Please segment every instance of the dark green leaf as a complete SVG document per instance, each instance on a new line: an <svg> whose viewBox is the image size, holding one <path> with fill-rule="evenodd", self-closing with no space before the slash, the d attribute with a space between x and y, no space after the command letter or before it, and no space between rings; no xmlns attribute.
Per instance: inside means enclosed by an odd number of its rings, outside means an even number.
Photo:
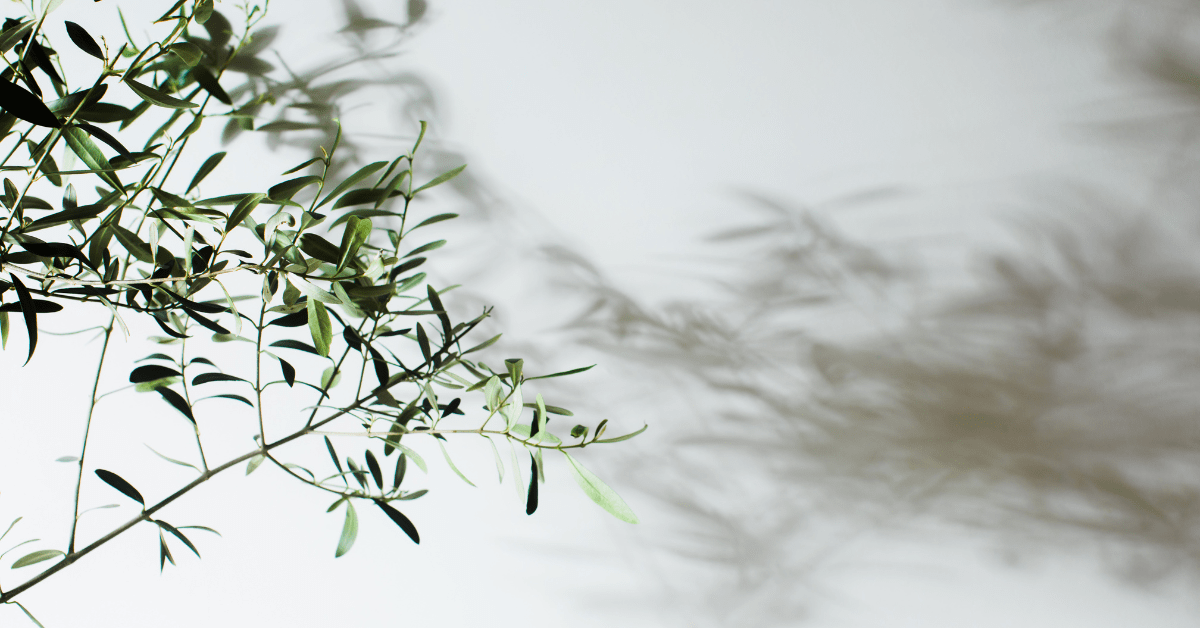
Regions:
<svg viewBox="0 0 1200 628"><path fill-rule="evenodd" d="M29 292L23 284L15 274L10 272L10 277L17 293L28 335L28 355L25 365L31 359L37 344L38 329L36 319L36 310Z"/></svg>
<svg viewBox="0 0 1200 628"><path fill-rule="evenodd" d="M403 514L382 500L376 499L373 502L395 523L405 532L414 543L419 544L420 540L418 532L413 523Z"/></svg>
<svg viewBox="0 0 1200 628"><path fill-rule="evenodd" d="M398 190L389 193L385 190L370 188L359 188L348 192L342 195L333 205L333 209L338 209L342 207L350 206L369 203L374 203L376 210L383 203L381 201L401 195Z"/></svg>
<svg viewBox="0 0 1200 628"><path fill-rule="evenodd" d="M82 122L75 122L75 126L87 132L88 134L104 143L127 159L133 160L133 156L115 137L103 130L90 124Z"/></svg>
<svg viewBox="0 0 1200 628"><path fill-rule="evenodd" d="M62 125L59 120L39 97L4 78L0 77L0 106L7 112L21 119L36 125L59 129Z"/></svg>
<svg viewBox="0 0 1200 628"><path fill-rule="evenodd" d="M203 52L200 47L193 43L189 42L178 42L167 46L167 49L178 56L189 67L198 65L203 56Z"/></svg>
<svg viewBox="0 0 1200 628"><path fill-rule="evenodd" d="M300 247L304 253L316 259L333 264L337 264L340 257L340 249L320 236L312 233L306 233L301 236Z"/></svg>
<svg viewBox="0 0 1200 628"><path fill-rule="evenodd" d="M326 204L344 192L352 186L364 179L385 166L389 162L383 161L379 161L364 166L344 180L317 205L318 208Z"/></svg>
<svg viewBox="0 0 1200 628"><path fill-rule="evenodd" d="M303 342L289 339L284 339L271 343L271 347L280 347L309 352L317 355L321 355L314 347Z"/></svg>
<svg viewBox="0 0 1200 628"><path fill-rule="evenodd" d="M415 326L416 330L416 336L420 349L425 361L429 362L432 356L428 338L422 326L418 322Z"/></svg>
<svg viewBox="0 0 1200 628"><path fill-rule="evenodd" d="M129 379L130 383L140 383L149 382L171 377L176 377L182 374L178 371L171 368L159 365L146 365L135 368L130 374Z"/></svg>
<svg viewBox="0 0 1200 628"><path fill-rule="evenodd" d="M87 31L79 25L70 21L65 21L65 26L68 34L73 43L82 51L94 57L103 61L105 60L103 52L101 48Z"/></svg>
<svg viewBox="0 0 1200 628"><path fill-rule="evenodd" d="M88 267L91 268L91 263L77 247L71 244L60 243L28 242L20 242L21 247L30 252L43 257L66 257L76 259Z"/></svg>
<svg viewBox="0 0 1200 628"><path fill-rule="evenodd" d="M428 243L416 248L402 256L406 258L440 248L446 244L447 240L439 240L437 241Z"/></svg>
<svg viewBox="0 0 1200 628"><path fill-rule="evenodd" d="M160 387L154 390L159 393L163 398L166 401L192 422L195 423L195 419L191 409L184 398L172 389L164 387Z"/></svg>
<svg viewBox="0 0 1200 628"><path fill-rule="evenodd" d="M198 104L176 98L162 91L129 78L123 80L137 95L145 101L158 106L171 109L178 109L193 108L198 106Z"/></svg>
<svg viewBox="0 0 1200 628"><path fill-rule="evenodd" d="M443 305L437 292L432 286L427 284L427 294L431 307L438 312L437 315L442 325L445 342L449 342L452 337L452 325Z"/></svg>
<svg viewBox="0 0 1200 628"><path fill-rule="evenodd" d="M388 364L377 350L368 345L368 349L370 353L376 375L380 385L385 387L389 379L389 369Z"/></svg>
<svg viewBox="0 0 1200 628"><path fill-rule="evenodd" d="M133 111L125 107L111 103L103 102L99 102L91 104L86 104L83 108L79 110L76 116L76 120L82 120L95 123L104 123L121 122L128 119L133 116Z"/></svg>
<svg viewBox="0 0 1200 628"><path fill-rule="evenodd" d="M260 193L251 193L241 200L230 214L229 218L226 223L225 233L231 232L235 228L261 203L265 196Z"/></svg>
<svg viewBox="0 0 1200 628"><path fill-rule="evenodd" d="M32 306L36 314L54 313L62 310L63 306L55 302L36 299L32 299ZM19 303L11 303L0 305L0 312L24 312L24 306Z"/></svg>
<svg viewBox="0 0 1200 628"><path fill-rule="evenodd" d="M159 520L153 521L159 526L178 538L181 541L199 558L201 556L196 548L180 531L170 524Z"/></svg>
<svg viewBox="0 0 1200 628"><path fill-rule="evenodd" d="M538 506L538 467L536 458L531 455L531 473L529 489L527 495L527 504L526 511L527 515L532 515L536 510Z"/></svg>
<svg viewBox="0 0 1200 628"><path fill-rule="evenodd" d="M122 190L123 187L115 173L111 171L113 167L85 131L76 127L64 127L62 131L63 138L75 154L91 169L108 184L114 187L114 190Z"/></svg>
<svg viewBox="0 0 1200 628"><path fill-rule="evenodd" d="M282 316L267 323L267 326L275 325L285 327L298 327L307 325L308 315L306 311L301 311Z"/></svg>
<svg viewBox="0 0 1200 628"><path fill-rule="evenodd" d="M241 395L231 394L221 394L208 397L204 398L206 399L221 398L234 400L245 404L251 407L254 407L253 403L249 400Z"/></svg>
<svg viewBox="0 0 1200 628"><path fill-rule="evenodd" d="M283 359L279 359L280 367L286 383L289 387L293 387L295 383L296 371L292 365Z"/></svg>
<svg viewBox="0 0 1200 628"><path fill-rule="evenodd" d="M393 487L400 487L405 476L407 463L406 462L406 456L402 451L397 460L394 473Z"/></svg>
<svg viewBox="0 0 1200 628"><path fill-rule="evenodd" d="M238 377L221 373L207 373L205 374L197 375L192 381L192 385L196 386L207 383L219 381L228 382L244 382L249 383L245 379Z"/></svg>
<svg viewBox="0 0 1200 628"><path fill-rule="evenodd" d="M425 226L458 217L458 214L452 213L444 213L428 218L410 229L409 232Z"/></svg>
<svg viewBox="0 0 1200 628"><path fill-rule="evenodd" d="M527 381L564 376L584 372L596 366L595 364L588 366L551 374L525 378Z"/></svg>
<svg viewBox="0 0 1200 628"><path fill-rule="evenodd" d="M289 200L301 190L320 181L321 177L314 175L308 175L288 180L271 187L268 191L268 197L272 200L278 201L283 200Z"/></svg>
<svg viewBox="0 0 1200 628"><path fill-rule="evenodd" d="M365 453L365 457L369 471L374 481L379 489L383 491L382 472L379 464L373 453L368 449Z"/></svg>
<svg viewBox="0 0 1200 628"><path fill-rule="evenodd" d="M227 105L232 105L232 100L230 97L220 85L217 78L204 66L197 66L192 69L192 75L201 87L219 101Z"/></svg>
<svg viewBox="0 0 1200 628"><path fill-rule="evenodd" d="M280 174L285 176L292 174L301 170L309 166L319 162L323 161L321 157L317 157L308 160Z"/></svg>
<svg viewBox="0 0 1200 628"><path fill-rule="evenodd" d="M161 532L159 533L160 540L160 572L165 566L165 562L169 560L173 566L176 564L172 556Z"/></svg>
<svg viewBox="0 0 1200 628"><path fill-rule="evenodd" d="M186 190L189 193L206 177L215 169L224 158L227 153L223 151L211 155L202 165L197 172Z"/></svg>
<svg viewBox="0 0 1200 628"><path fill-rule="evenodd" d="M341 464L338 459L338 457L330 440L326 435L324 439L328 451L330 456L334 463L339 473L339 474L344 473L343 468Z"/></svg>
<svg viewBox="0 0 1200 628"><path fill-rule="evenodd" d="M103 481L122 493L145 506L145 501L141 494L134 487L121 477L114 473L103 469L96 469L95 474Z"/></svg>

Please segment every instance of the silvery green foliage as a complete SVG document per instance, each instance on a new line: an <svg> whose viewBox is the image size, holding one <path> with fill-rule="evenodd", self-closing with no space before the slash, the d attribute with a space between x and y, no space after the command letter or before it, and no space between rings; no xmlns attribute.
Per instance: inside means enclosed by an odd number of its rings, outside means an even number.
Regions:
<svg viewBox="0 0 1200 628"><path fill-rule="evenodd" d="M64 548L43 547L15 558L12 569L42 564L42 572L0 593L5 603L127 530L145 522L159 530L160 569L170 560L172 545L200 554L191 537L202 525L174 525L155 517L161 509L224 470L244 467L246 475L267 463L334 499L329 511L343 507L346 521L334 555L349 552L360 528L356 507L377 506L414 542L420 542L417 527L402 511L403 503L426 494L405 481L410 463L427 472L425 460L410 446L415 438L435 441L451 470L465 480L444 444L458 437L489 439L503 482L506 463L495 443L511 448L511 474L531 514L536 510L543 451L558 451L585 494L614 515L633 524L638 519L620 497L565 451L624 440L635 434L604 439L605 425L569 427L549 415L572 416L569 411L546 403L532 381L588 370L529 376L521 359L507 359L495 370L476 357L500 337L467 340L491 311L457 321L443 302L453 286L434 287L424 269L427 261L447 241L425 235L456 214L417 215L412 199L462 173L464 165L422 182L412 175L426 130L424 121L412 146L392 160L372 162L342 178L341 128L316 156L253 189L203 196L227 153L216 152L187 174L177 167L192 138L208 131L283 134L314 129L305 123L260 120L262 110L283 96L264 75L273 67L256 56L264 49L251 34L266 12L257 5L241 5L240 28L214 9L212 0L179 0L153 24L126 24L120 47L53 12L59 2L42 3L21 19L9 18L0 32L0 48L8 67L0 76L3 191L0 195L0 335L6 348L12 336L25 335L25 363L35 358L40 326L46 318L68 310L97 316L103 340L98 363L107 370L127 368L132 389L159 397L195 435L196 459L187 461L155 453L166 463L193 468L196 478L167 496L144 494L134 485L148 470L105 461L106 469L89 465L87 443L97 396L92 396L81 452L61 460L79 466L71 535ZM76 539L80 492L102 490L141 508L136 517L96 539ZM215 413L255 421L258 432L243 454L221 462L205 458L201 425ZM108 340L145 323L157 327L156 346L134 365L113 364ZM309 395L309 414L289 428L270 414L271 403L283 396ZM322 438L330 459L291 461L278 448L303 438ZM63 67L56 50L76 47L97 61L90 67ZM223 364L220 343L248 351L247 358ZM357 447L353 456L339 455L334 440ZM312 106L301 89L293 107ZM156 39L144 41L132 32L151 32Z"/></svg>

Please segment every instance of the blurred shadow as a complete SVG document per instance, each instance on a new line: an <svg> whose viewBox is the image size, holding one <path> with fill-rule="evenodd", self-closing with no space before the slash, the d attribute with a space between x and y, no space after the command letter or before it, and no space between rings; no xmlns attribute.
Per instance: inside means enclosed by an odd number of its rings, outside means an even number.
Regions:
<svg viewBox="0 0 1200 628"><path fill-rule="evenodd" d="M952 292L929 292L925 281L936 277L840 235L813 210L752 196L745 203L759 218L744 227L715 234L709 243L728 247L721 260L741 260L715 299L649 305L615 287L598 268L565 247L546 248L562 290L575 290L589 305L567 326L578 343L601 350L644 389L658 391L656 429L672 434L624 458L622 485L636 485L678 515L669 543L678 554L725 570L712 586L677 593L704 610L714 626L793 624L805 610L799 586L820 596L816 571L839 546L865 530L953 523L1019 556L1068 549L1094 557L1131 583L1150 585L1172 575L1200 576L1200 240L1193 149L1200 125L1200 3L1163 1L1122 12L1112 47L1123 67L1155 89L1132 95L1102 128L1139 167L1147 166L1152 185L1149 198L1121 198L1102 184L1062 184L1011 226L1015 245L971 255L977 262L970 284Z"/></svg>

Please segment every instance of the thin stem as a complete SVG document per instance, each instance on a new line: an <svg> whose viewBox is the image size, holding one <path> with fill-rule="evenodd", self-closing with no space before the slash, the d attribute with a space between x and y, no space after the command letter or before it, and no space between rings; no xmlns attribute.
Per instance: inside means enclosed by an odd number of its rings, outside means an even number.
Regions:
<svg viewBox="0 0 1200 628"><path fill-rule="evenodd" d="M88 438L95 408L99 398L97 394L104 362L112 333L115 316L110 316L110 321L104 329L104 338L98 361L85 425L85 429L79 457L77 480L74 497L73 515L68 546L68 555L74 551L77 524L79 517L79 506L83 469L87 450Z"/></svg>

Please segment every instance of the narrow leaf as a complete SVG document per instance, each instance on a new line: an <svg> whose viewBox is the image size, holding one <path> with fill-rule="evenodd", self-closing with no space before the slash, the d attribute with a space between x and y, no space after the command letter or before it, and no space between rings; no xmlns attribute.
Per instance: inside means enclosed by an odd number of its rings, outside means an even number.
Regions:
<svg viewBox="0 0 1200 628"><path fill-rule="evenodd" d="M159 365L145 365L136 368L130 373L129 380L132 383L144 383L171 377L177 377L182 374L178 371L171 368Z"/></svg>
<svg viewBox="0 0 1200 628"><path fill-rule="evenodd" d="M379 489L383 491L383 485L382 472L378 461L374 455L369 449L365 453L365 457L369 471L374 481Z"/></svg>
<svg viewBox="0 0 1200 628"><path fill-rule="evenodd" d="M170 524L163 521L155 520L154 522L159 526L178 538L181 542L182 541L199 559L200 555L198 551L191 541L184 536L179 530Z"/></svg>
<svg viewBox="0 0 1200 628"><path fill-rule="evenodd" d="M145 506L145 501L141 494L134 487L121 477L114 473L103 469L96 469L95 474L103 481L133 500Z"/></svg>
<svg viewBox="0 0 1200 628"><path fill-rule="evenodd" d="M217 381L240 382L250 383L248 381L242 378L221 373L207 373L196 376L192 381L192 386L197 386L203 384Z"/></svg>
<svg viewBox="0 0 1200 628"><path fill-rule="evenodd" d="M531 456L531 474L529 487L527 495L526 510L526 515L532 515L536 510L538 506L538 479L539 475L536 457Z"/></svg>
<svg viewBox="0 0 1200 628"><path fill-rule="evenodd" d="M28 355L25 365L31 359L36 347L38 331L36 319L36 311L30 293L16 275L10 272L10 277L22 308L22 313L24 321L26 325L28 337Z"/></svg>
<svg viewBox="0 0 1200 628"><path fill-rule="evenodd" d="M0 77L0 106L7 112L21 119L36 125L54 128L59 128L63 125L39 97L20 86Z"/></svg>
<svg viewBox="0 0 1200 628"><path fill-rule="evenodd" d="M196 422L191 409L183 397L173 390L165 387L160 387L155 390L163 397L163 399L180 412L194 424Z"/></svg>
<svg viewBox="0 0 1200 628"><path fill-rule="evenodd" d="M452 179L462 172L466 168L465 164L436 177L429 182L412 191L411 195L414 195L421 191L434 187Z"/></svg>
<svg viewBox="0 0 1200 628"><path fill-rule="evenodd" d="M348 552L355 542L358 530L358 519L352 503L348 501L346 503L346 516L342 533L335 554L335 558L340 557Z"/></svg>
<svg viewBox="0 0 1200 628"><path fill-rule="evenodd" d="M617 518L630 523L638 524L638 518L618 494L605 484L597 477L572 458L567 452L562 451L568 462L574 478L586 495L595 502Z"/></svg>
<svg viewBox="0 0 1200 628"><path fill-rule="evenodd" d="M197 83L206 91L219 101L227 105L232 105L232 99L228 94L220 85L217 78L204 66L198 65L192 68L191 72Z"/></svg>
<svg viewBox="0 0 1200 628"><path fill-rule="evenodd" d="M227 154L225 151L212 154L201 166L191 181L186 191L189 193L197 186L217 167Z"/></svg>
<svg viewBox="0 0 1200 628"><path fill-rule="evenodd" d="M145 445L152 453L166 461L174 464L191 468L199 472L201 470L193 465L164 455L150 447L149 445Z"/></svg>
<svg viewBox="0 0 1200 628"><path fill-rule="evenodd" d="M180 109L193 108L198 106L198 104L176 98L162 91L129 78L123 80L137 95L145 101L158 106L171 109Z"/></svg>
<svg viewBox="0 0 1200 628"><path fill-rule="evenodd" d="M65 21L65 26L68 34L73 43L82 51L98 59L104 61L104 55L102 50L94 39L84 28L72 21Z"/></svg>
<svg viewBox="0 0 1200 628"><path fill-rule="evenodd" d="M11 569L16 569L34 564L60 556L64 556L64 552L57 550L39 550L26 555L14 562Z"/></svg>
<svg viewBox="0 0 1200 628"><path fill-rule="evenodd" d="M385 161L379 161L364 166L341 182L316 206L318 208L328 203L351 187L380 169L389 163Z"/></svg>
<svg viewBox="0 0 1200 628"><path fill-rule="evenodd" d="M457 467L453 462L447 450L440 440L436 440L442 452L445 459L452 470L465 482L473 487L475 486Z"/></svg>
<svg viewBox="0 0 1200 628"><path fill-rule="evenodd" d="M413 523L403 514L382 500L375 499L374 502L393 522L405 532L414 543L419 544L420 540L418 532Z"/></svg>
<svg viewBox="0 0 1200 628"><path fill-rule="evenodd" d="M306 306L308 317L308 325L317 353L322 356L328 357L332 340L332 327L325 305L314 299L309 299Z"/></svg>

